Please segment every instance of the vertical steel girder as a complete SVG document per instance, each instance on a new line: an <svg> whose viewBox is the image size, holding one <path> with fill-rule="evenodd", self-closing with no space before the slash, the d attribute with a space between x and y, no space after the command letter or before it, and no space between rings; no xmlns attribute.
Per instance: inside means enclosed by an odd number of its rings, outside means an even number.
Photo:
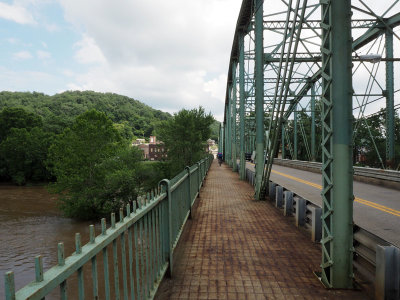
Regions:
<svg viewBox="0 0 400 300"><path fill-rule="evenodd" d="M232 88L231 90L232 94L231 98L232 102L232 134L232 171L236 172L237 170L237 136L236 132L237 118L237 94L236 73L236 68L237 64L235 61L232 66Z"/></svg>
<svg viewBox="0 0 400 300"><path fill-rule="evenodd" d="M227 113L226 118L226 132L225 136L226 146L226 155L225 160L230 166L231 158L231 150L230 152L231 144L231 129L230 131L231 125L231 104L230 95L226 110Z"/></svg>
<svg viewBox="0 0 400 300"><path fill-rule="evenodd" d="M224 123L220 123L219 137L218 146L218 151L220 154L221 152L224 158L225 153L224 144Z"/></svg>
<svg viewBox="0 0 400 300"><path fill-rule="evenodd" d="M244 36L245 36L244 32L240 32L239 43L239 80L240 102L239 114L240 124L239 122L240 128L240 167L239 169L240 179L245 180L245 173L246 175L245 169L246 165L245 158L245 116L244 117L245 107L244 78Z"/></svg>
<svg viewBox="0 0 400 300"><path fill-rule="evenodd" d="M294 146L294 152L293 159L296 160L297 160L298 148L298 122L297 113L298 115L297 109L298 105L296 103L294 110L294 140L293 138Z"/></svg>
<svg viewBox="0 0 400 300"><path fill-rule="evenodd" d="M321 279L325 286L332 288L352 288L353 280L352 260L353 254L353 195L352 136L352 72L351 49L352 44L351 33L351 0L335 1L321 1L322 11L321 23L322 31L321 51L322 55L322 126L323 130L322 153L322 175L323 189L321 193L323 202L322 225L323 230L321 242L322 248Z"/></svg>
<svg viewBox="0 0 400 300"><path fill-rule="evenodd" d="M255 177L256 184L255 185L255 199L260 201L264 164L264 83L263 64L264 66L263 57L263 0L254 0L255 8L255 59L255 105L256 127L256 154Z"/></svg>
<svg viewBox="0 0 400 300"><path fill-rule="evenodd" d="M315 130L316 126L315 121L315 88L314 84L312 84L311 91L311 159L312 161L316 161L316 150L315 146L316 140Z"/></svg>
<svg viewBox="0 0 400 300"><path fill-rule="evenodd" d="M285 159L286 154L285 151L285 123L282 123L282 129L281 127L282 132L281 139L282 145L282 149L281 151L282 155L282 159Z"/></svg>
<svg viewBox="0 0 400 300"><path fill-rule="evenodd" d="M395 138L394 129L395 125L394 120L394 78L393 61L386 60L386 65L386 167L393 168L395 167ZM393 32L387 29L385 35L385 40L386 58L393 59Z"/></svg>

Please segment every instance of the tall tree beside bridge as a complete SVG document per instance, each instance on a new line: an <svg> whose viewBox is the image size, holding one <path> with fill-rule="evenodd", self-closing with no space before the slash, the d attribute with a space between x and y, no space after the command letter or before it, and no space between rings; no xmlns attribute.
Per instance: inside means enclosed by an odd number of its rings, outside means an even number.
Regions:
<svg viewBox="0 0 400 300"><path fill-rule="evenodd" d="M204 108L200 107L196 109L189 110L183 109L174 115L172 119L165 121L158 127L157 132L159 139L164 142L167 150L169 160L171 161L173 170L177 171L182 169L186 166L190 166L202 158L205 154L205 150L207 145L206 140L210 137L211 131L210 126L214 123L214 118L210 113L206 115Z"/></svg>
<svg viewBox="0 0 400 300"><path fill-rule="evenodd" d="M51 190L60 195L60 207L67 216L82 219L90 219L106 215L130 201L135 200L140 188L138 170L142 155L139 149L130 146L127 141L122 138L120 133L111 120L103 113L95 110L91 110L77 117L72 126L59 135L49 150L49 166L57 179L55 183L50 185Z"/></svg>

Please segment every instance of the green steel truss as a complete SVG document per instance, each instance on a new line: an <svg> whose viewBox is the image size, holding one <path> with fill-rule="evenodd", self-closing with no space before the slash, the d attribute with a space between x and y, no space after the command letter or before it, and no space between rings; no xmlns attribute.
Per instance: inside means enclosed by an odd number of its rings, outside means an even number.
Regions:
<svg viewBox="0 0 400 300"><path fill-rule="evenodd" d="M369 129L368 117L382 108L385 117L386 153L378 153L383 168L396 168L395 148L399 142L395 140L395 110L400 104L397 94L400 90L394 78L396 71L395 66L400 60L393 49L400 49L400 40L394 28L400 25L400 2L396 0L386 7L368 5L374 1L356 0L352 1L302 0L274 1L263 7L263 0L243 0L236 26L228 72L224 120L220 136L225 159L235 172L239 165L240 178L245 179L245 153L255 153L255 200L262 200L269 181L273 159L278 156L296 158L299 151L305 152L309 160L321 159L323 163L322 190L323 207L322 280L326 286L334 288L352 288L352 147L362 122ZM321 124L322 132L316 139L316 123ZM371 135L364 138L376 148L376 143ZM306 125L303 120L305 115L310 117L311 123ZM301 140L303 148L298 148ZM307 138L306 131L311 132Z"/></svg>

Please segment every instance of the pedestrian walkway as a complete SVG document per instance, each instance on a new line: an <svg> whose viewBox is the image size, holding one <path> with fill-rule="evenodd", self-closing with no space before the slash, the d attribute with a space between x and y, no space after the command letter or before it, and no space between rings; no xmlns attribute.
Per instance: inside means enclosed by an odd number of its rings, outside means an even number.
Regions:
<svg viewBox="0 0 400 300"><path fill-rule="evenodd" d="M321 251L319 245L311 242L310 236L295 226L267 201L253 201L253 187L238 178L238 174L233 172L226 164L219 167L217 161L214 161L208 174L200 195L193 219L188 222L176 251L173 277L163 280L155 299L353 299L367 299L371 297L360 291L336 290L326 290L312 272L319 270Z"/></svg>

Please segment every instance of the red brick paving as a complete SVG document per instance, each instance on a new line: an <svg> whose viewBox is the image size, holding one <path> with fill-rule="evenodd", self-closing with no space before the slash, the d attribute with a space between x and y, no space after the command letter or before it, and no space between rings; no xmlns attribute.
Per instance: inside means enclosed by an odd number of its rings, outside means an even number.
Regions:
<svg viewBox="0 0 400 300"><path fill-rule="evenodd" d="M239 180L238 175L226 165L220 166L214 161L201 192L193 219L188 222L174 256L174 264L173 277L164 279L155 298L160 299L355 299L369 299L365 292L342 290L326 290L314 275L313 271L319 270L321 251L319 246L311 242L309 235L295 227L291 221L266 201L253 201L254 190L247 182Z"/></svg>

